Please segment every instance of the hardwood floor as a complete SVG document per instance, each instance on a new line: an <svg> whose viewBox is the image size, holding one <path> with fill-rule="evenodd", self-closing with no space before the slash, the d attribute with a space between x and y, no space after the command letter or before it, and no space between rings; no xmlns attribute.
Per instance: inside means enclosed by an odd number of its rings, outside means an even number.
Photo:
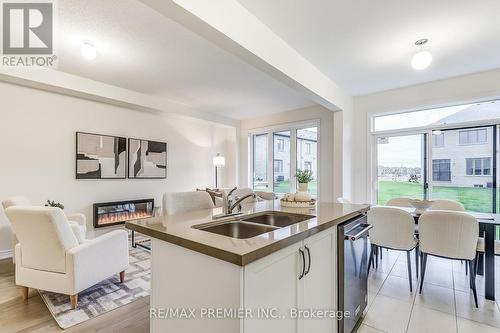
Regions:
<svg viewBox="0 0 500 333"><path fill-rule="evenodd" d="M149 332L149 296L119 308L80 324L66 330L61 330L53 318L37 291L30 289L28 301L23 301L20 290L15 284L14 273L14 266L9 258L5 260L0 260L0 332L4 333L17 332L48 332L66 332L70 333L77 332L97 332L101 333L128 332Z"/></svg>

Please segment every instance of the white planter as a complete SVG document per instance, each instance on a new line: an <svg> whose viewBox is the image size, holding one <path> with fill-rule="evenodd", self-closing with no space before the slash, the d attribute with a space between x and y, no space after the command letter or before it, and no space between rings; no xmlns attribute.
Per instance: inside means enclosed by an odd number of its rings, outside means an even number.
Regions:
<svg viewBox="0 0 500 333"><path fill-rule="evenodd" d="M301 202L309 201L312 199L311 195L308 191L308 183L299 183L299 190L295 195L295 201L303 201Z"/></svg>

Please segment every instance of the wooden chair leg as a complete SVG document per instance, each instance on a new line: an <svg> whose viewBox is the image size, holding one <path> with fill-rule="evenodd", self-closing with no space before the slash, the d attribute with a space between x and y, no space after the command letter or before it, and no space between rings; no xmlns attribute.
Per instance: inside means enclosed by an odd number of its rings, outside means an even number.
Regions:
<svg viewBox="0 0 500 333"><path fill-rule="evenodd" d="M27 300L28 298L29 292L29 288L27 287L21 286L21 289L20 289L23 300Z"/></svg>
<svg viewBox="0 0 500 333"><path fill-rule="evenodd" d="M70 298L71 306L73 310L77 308L78 298L78 294L74 294L76 295L70 295Z"/></svg>
<svg viewBox="0 0 500 333"><path fill-rule="evenodd" d="M408 275L410 288L410 292L412 292L412 281L411 264L411 260L410 251L406 251L407 257Z"/></svg>
<svg viewBox="0 0 500 333"><path fill-rule="evenodd" d="M419 292L421 295L423 286L424 281L426 266L427 258L427 254L422 252L421 253L421 275L420 288Z"/></svg>
<svg viewBox="0 0 500 333"><path fill-rule="evenodd" d="M123 283L125 279L125 271L121 271L119 274L120 278L120 283Z"/></svg>

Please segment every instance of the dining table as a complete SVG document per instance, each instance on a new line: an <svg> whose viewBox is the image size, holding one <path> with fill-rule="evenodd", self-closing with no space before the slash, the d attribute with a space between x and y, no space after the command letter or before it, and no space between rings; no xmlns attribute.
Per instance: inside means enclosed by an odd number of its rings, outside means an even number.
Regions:
<svg viewBox="0 0 500 333"><path fill-rule="evenodd" d="M485 298L489 300L495 301L495 244L496 226L500 226L500 214L467 211L467 213L475 217L479 224L479 235L484 237L485 252L479 254L479 259L477 265L477 275L484 275L485 291ZM415 213L415 208L410 207L390 206L386 206L376 205L380 207L390 207L402 209L412 214L416 224L418 224L420 214Z"/></svg>

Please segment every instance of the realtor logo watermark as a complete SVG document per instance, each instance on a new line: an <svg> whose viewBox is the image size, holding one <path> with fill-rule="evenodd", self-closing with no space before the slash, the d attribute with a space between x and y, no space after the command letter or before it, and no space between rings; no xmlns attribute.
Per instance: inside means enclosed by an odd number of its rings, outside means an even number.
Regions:
<svg viewBox="0 0 500 333"><path fill-rule="evenodd" d="M53 68L57 67L57 57L55 53L54 41L55 23L55 2L50 0L42 1L20 1L5 0L1 2L2 16L2 23L1 27L2 31L2 52L1 65L4 67L16 68L37 67L48 67Z"/></svg>

